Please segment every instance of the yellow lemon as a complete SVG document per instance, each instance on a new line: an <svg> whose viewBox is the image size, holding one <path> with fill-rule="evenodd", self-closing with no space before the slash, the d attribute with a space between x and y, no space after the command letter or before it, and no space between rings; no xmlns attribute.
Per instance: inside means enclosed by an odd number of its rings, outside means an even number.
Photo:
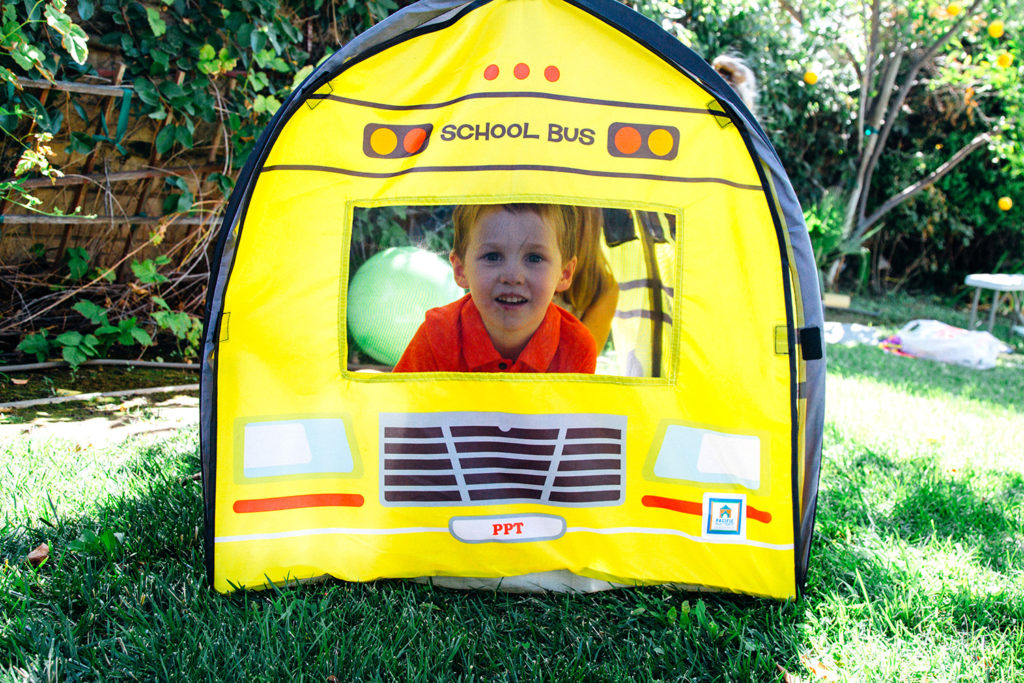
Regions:
<svg viewBox="0 0 1024 683"><path fill-rule="evenodd" d="M948 16L953 17L958 16L962 12L962 8L959 4L951 3L946 8L946 12Z"/></svg>
<svg viewBox="0 0 1024 683"><path fill-rule="evenodd" d="M1013 207L1013 203L1012 198L1005 196L999 198L998 203L998 207L1003 211L1008 211Z"/></svg>
<svg viewBox="0 0 1024 683"><path fill-rule="evenodd" d="M989 35L993 38L999 38L1003 36L1004 32L1004 24L1002 20L993 20L988 26L988 31Z"/></svg>
<svg viewBox="0 0 1024 683"><path fill-rule="evenodd" d="M1001 52L997 58L997 62L998 66L1005 68L1010 66L1013 61L1012 55L1006 52Z"/></svg>
<svg viewBox="0 0 1024 683"><path fill-rule="evenodd" d="M803 81L809 85L814 85L818 80L818 75L814 71L808 70L804 73Z"/></svg>

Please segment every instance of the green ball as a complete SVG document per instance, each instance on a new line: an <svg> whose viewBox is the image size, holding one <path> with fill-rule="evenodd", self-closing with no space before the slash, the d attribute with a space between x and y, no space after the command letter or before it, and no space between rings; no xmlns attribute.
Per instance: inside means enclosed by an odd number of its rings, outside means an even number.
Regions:
<svg viewBox="0 0 1024 683"><path fill-rule="evenodd" d="M466 292L455 283L452 268L448 261L434 253L415 247L393 247L377 254L366 261L351 278L348 292L347 317L349 332L361 350L379 362L391 366L396 364L422 322L428 309L445 305L463 296Z"/></svg>

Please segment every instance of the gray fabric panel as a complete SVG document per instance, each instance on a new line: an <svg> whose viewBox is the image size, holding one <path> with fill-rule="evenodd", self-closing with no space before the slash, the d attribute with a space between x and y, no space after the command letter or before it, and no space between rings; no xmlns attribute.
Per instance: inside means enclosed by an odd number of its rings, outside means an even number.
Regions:
<svg viewBox="0 0 1024 683"><path fill-rule="evenodd" d="M200 438L203 446L214 443L215 414L216 362L215 358L219 332L219 320L223 312L223 296L236 248L235 231L238 217L236 213L230 226L222 224L221 230L230 230L216 277L212 301L208 302L211 312L204 334L204 350L201 369L200 392ZM212 466L215 461L215 453L209 452L207 457L203 457L203 481L205 493L211 497L215 494L213 487Z"/></svg>
<svg viewBox="0 0 1024 683"><path fill-rule="evenodd" d="M792 250L793 265L798 275L800 291L793 294L801 298L805 327L825 327L817 267L814 259L813 250L798 200L774 149L762 150L761 141L756 137L753 142L770 170L788 232ZM824 422L826 352L823 347L823 358L806 362L806 404L805 447L803 455L805 476L801 495L800 546L797 550L798 583L803 584L808 564L818 489Z"/></svg>
<svg viewBox="0 0 1024 683"><path fill-rule="evenodd" d="M801 496L800 547L798 551L798 582L803 585L809 559L818 489L824 422L826 366L827 352L823 346L823 355L821 359L806 362L806 412L804 462L804 484ZM824 328L824 317L817 268L811 243L799 204L791 185L781 168L781 164L775 156L775 164L770 164L789 235L794 263L799 279L800 292L793 294L801 297L805 327Z"/></svg>
<svg viewBox="0 0 1024 683"><path fill-rule="evenodd" d="M798 274L800 291L793 294L801 298L805 327L824 327L824 319L817 268L812 247L798 200L774 150L762 150L760 140L756 137L753 142L770 169L791 244L794 266ZM798 551L798 580L802 585L808 564L818 489L824 422L825 376L827 351L823 348L823 358L806 362L806 404L805 449L803 455L805 476L801 499L800 547Z"/></svg>

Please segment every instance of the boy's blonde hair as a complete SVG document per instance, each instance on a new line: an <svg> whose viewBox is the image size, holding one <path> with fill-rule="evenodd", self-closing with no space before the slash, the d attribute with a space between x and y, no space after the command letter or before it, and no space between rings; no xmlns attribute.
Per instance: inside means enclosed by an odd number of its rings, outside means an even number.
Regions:
<svg viewBox="0 0 1024 683"><path fill-rule="evenodd" d="M503 211L513 214L518 214L527 212L534 213L553 229L561 255L563 265L576 256L578 248L578 236L580 225L580 211L576 206L564 205L528 203L512 203L510 204L486 205L477 204L456 206L452 217L454 229L453 246L452 250L460 259L464 260L472 228L484 215L496 211Z"/></svg>
<svg viewBox="0 0 1024 683"><path fill-rule="evenodd" d="M600 293L604 282L613 279L611 268L601 248L601 239L603 228L603 212L601 208L593 207L581 207L580 212L580 228L578 232L576 251L577 264L570 287L562 294L562 298L576 310L582 312L587 310Z"/></svg>

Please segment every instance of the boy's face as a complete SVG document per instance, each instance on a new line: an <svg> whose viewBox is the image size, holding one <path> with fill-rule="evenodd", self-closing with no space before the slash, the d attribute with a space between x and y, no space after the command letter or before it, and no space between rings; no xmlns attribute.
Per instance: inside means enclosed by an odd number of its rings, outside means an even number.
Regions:
<svg viewBox="0 0 1024 683"><path fill-rule="evenodd" d="M469 290L496 349L506 358L516 358L539 326L555 293L566 290L570 285L576 262L575 257L564 264L554 229L534 212L510 213L502 209L483 212L471 229L464 260L453 252L450 256L457 284Z"/></svg>

